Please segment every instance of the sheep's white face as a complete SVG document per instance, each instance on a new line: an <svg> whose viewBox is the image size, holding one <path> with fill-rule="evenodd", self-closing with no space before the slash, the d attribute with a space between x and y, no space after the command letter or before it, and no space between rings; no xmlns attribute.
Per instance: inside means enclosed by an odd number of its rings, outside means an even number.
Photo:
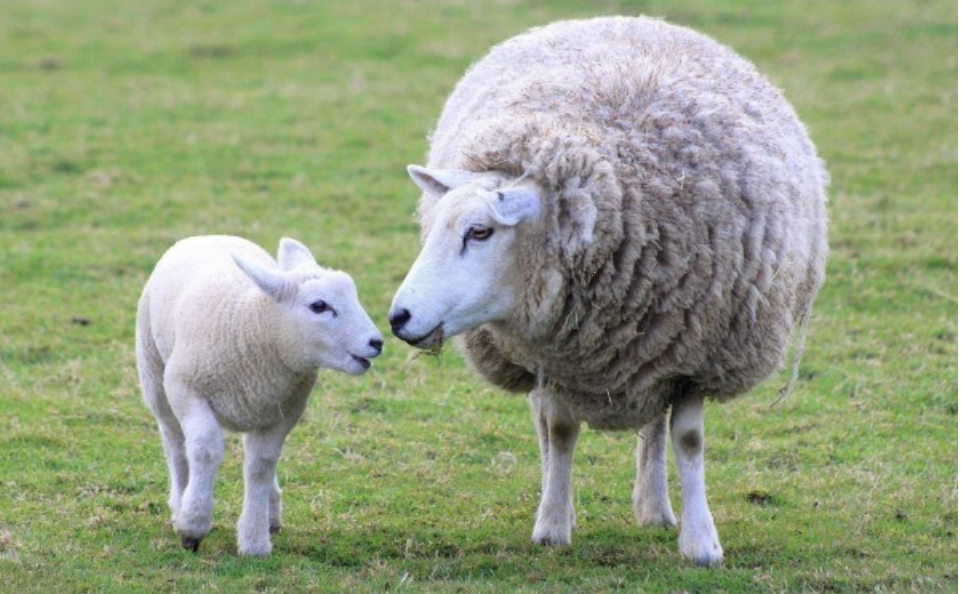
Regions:
<svg viewBox="0 0 962 594"><path fill-rule="evenodd" d="M389 316L394 334L411 345L423 349L435 348L445 338L476 328L485 323L507 320L515 301L515 288L519 281L517 274L516 242L519 226L524 221L536 218L540 211L540 201L535 188L525 185L503 187L500 176L448 170L432 170L411 166L408 172L422 190L439 198L433 224L420 254L395 296Z"/></svg>
<svg viewBox="0 0 962 594"><path fill-rule="evenodd" d="M281 270L268 270L234 253L234 259L242 270L266 293L274 300L275 312L274 321L277 325L283 353L289 363L299 369L331 368L355 375L364 373L371 365L370 360L381 353L384 340L359 302L355 285L350 276L342 272L320 268L306 247L294 240L283 239L278 258Z"/></svg>

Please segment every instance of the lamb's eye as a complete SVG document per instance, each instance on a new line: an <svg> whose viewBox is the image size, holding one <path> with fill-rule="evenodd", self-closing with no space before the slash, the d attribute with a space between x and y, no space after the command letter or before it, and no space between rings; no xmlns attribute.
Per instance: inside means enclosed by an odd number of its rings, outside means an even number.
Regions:
<svg viewBox="0 0 962 594"><path fill-rule="evenodd" d="M484 241L490 238L494 231L492 228L486 227L471 227L468 232L469 238L478 241Z"/></svg>
<svg viewBox="0 0 962 594"><path fill-rule="evenodd" d="M329 311L333 313L334 310L323 300L319 300L309 305L309 307L312 312L316 314L322 314Z"/></svg>

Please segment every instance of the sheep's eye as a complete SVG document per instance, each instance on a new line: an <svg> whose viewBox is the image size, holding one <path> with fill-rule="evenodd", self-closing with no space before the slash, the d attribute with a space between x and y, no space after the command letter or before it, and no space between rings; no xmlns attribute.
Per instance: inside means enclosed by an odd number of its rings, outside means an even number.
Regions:
<svg viewBox="0 0 962 594"><path fill-rule="evenodd" d="M471 227L468 232L469 238L478 241L484 241L490 238L494 231L492 228L486 227Z"/></svg>
<svg viewBox="0 0 962 594"><path fill-rule="evenodd" d="M309 307L312 312L316 314L322 314L329 311L333 313L335 312L324 300L319 300L309 305Z"/></svg>

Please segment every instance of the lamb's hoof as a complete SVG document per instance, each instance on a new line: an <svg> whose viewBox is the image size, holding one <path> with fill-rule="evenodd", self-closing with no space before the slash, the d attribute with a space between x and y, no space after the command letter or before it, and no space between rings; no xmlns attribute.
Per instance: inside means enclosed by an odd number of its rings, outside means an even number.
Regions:
<svg viewBox="0 0 962 594"><path fill-rule="evenodd" d="M193 537L184 535L181 535L181 542L184 549L189 550L195 553L197 552L201 543L202 538Z"/></svg>
<svg viewBox="0 0 962 594"><path fill-rule="evenodd" d="M283 525L279 524L272 524L269 526L269 530L270 534L275 534L281 531Z"/></svg>

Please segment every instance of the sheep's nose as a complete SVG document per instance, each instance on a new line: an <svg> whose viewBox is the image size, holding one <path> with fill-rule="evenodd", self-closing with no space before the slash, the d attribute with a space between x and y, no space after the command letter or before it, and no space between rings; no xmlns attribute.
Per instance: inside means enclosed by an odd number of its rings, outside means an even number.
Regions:
<svg viewBox="0 0 962 594"><path fill-rule="evenodd" d="M411 318L411 314L409 310L404 308L399 311L395 311L390 314L389 319L392 331L396 334L402 329Z"/></svg>
<svg viewBox="0 0 962 594"><path fill-rule="evenodd" d="M383 346L383 340L379 338L369 340L369 346L376 350L378 356L381 354Z"/></svg>

